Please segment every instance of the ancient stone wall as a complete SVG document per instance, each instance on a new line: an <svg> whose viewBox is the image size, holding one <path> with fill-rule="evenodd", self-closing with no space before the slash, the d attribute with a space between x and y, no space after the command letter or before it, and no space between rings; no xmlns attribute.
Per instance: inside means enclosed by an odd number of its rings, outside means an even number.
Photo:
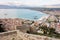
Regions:
<svg viewBox="0 0 60 40"><path fill-rule="evenodd" d="M1 33L0 34L0 40L60 40L60 39L55 38L51 37L53 38L50 37L37 35L24 33L17 30L13 31L12 31Z"/></svg>
<svg viewBox="0 0 60 40"><path fill-rule="evenodd" d="M0 33L0 40L17 40L17 31L15 30L16 31L11 31Z"/></svg>
<svg viewBox="0 0 60 40"><path fill-rule="evenodd" d="M20 32L18 35L18 39L19 38L18 40L56 40L60 40L60 39L59 39L52 37L43 36L41 35L42 36L38 35L30 34Z"/></svg>

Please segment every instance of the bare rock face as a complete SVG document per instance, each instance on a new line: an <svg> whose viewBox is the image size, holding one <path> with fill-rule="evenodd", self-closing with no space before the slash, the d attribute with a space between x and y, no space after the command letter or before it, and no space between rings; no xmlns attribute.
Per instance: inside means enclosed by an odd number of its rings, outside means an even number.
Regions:
<svg viewBox="0 0 60 40"><path fill-rule="evenodd" d="M47 20L48 21L58 22L58 18L53 15L50 15Z"/></svg>

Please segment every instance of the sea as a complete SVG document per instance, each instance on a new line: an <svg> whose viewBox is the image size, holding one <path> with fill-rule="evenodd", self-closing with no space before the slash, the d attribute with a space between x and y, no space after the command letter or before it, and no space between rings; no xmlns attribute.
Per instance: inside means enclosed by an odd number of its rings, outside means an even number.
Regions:
<svg viewBox="0 0 60 40"><path fill-rule="evenodd" d="M48 15L44 13L39 11L28 9L0 9L0 18L19 18L29 20L37 20L44 16L46 16Z"/></svg>

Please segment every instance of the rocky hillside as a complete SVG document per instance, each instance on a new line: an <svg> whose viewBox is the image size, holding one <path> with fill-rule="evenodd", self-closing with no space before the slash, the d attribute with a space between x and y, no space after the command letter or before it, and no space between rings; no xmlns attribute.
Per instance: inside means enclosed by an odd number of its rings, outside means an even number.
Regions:
<svg viewBox="0 0 60 40"><path fill-rule="evenodd" d="M0 33L0 40L60 40L60 39L47 37L48 36L43 36L31 34L24 33L17 30L13 30L15 31L11 31Z"/></svg>
<svg viewBox="0 0 60 40"><path fill-rule="evenodd" d="M18 40L60 40L60 39L52 38L46 36L42 36L38 35L30 34L19 32L18 33Z"/></svg>

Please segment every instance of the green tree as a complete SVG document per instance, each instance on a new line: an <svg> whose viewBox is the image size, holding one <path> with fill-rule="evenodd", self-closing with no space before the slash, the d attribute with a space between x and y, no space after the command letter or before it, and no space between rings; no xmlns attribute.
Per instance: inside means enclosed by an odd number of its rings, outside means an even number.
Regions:
<svg viewBox="0 0 60 40"><path fill-rule="evenodd" d="M53 34L55 31L55 29L53 28L49 28L49 34Z"/></svg>
<svg viewBox="0 0 60 40"><path fill-rule="evenodd" d="M47 26L41 26L40 28L43 30L44 34L47 34L48 30Z"/></svg>

